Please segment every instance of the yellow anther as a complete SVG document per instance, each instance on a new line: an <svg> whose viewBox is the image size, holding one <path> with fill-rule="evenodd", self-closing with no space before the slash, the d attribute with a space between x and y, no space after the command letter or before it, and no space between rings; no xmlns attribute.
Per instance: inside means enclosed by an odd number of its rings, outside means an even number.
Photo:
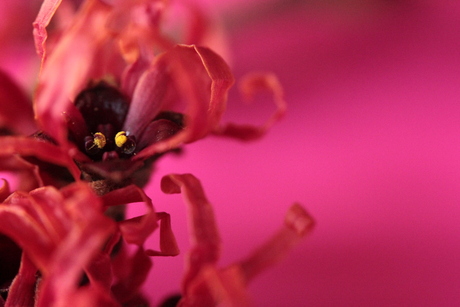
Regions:
<svg viewBox="0 0 460 307"><path fill-rule="evenodd" d="M93 142L96 147L100 149L104 148L104 147L106 144L106 138L104 134L100 132L96 132L93 136Z"/></svg>
<svg viewBox="0 0 460 307"><path fill-rule="evenodd" d="M126 142L127 142L128 138L125 131L121 131L117 133L115 137L115 142L116 146L121 148Z"/></svg>

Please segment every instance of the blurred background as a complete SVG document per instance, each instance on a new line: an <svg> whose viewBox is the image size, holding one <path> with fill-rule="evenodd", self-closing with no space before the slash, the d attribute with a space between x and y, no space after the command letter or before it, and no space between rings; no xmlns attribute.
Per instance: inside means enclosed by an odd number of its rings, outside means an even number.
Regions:
<svg viewBox="0 0 460 307"><path fill-rule="evenodd" d="M286 117L259 142L247 143L211 138L187 146L183 158L167 157L159 163L157 172L148 188L157 210L169 212L182 251L188 250L184 206L180 196L162 195L158 187L161 176L171 172L191 172L201 179L209 199L214 205L224 245L221 264L226 265L247 255L280 227L285 212L292 202L300 201L317 220L317 228L284 262L260 275L249 287L256 306L458 306L460 302L460 164L459 107L460 87L460 5L455 1L245 1L200 1L216 15L223 16L223 24L227 32L232 66L237 79L250 71L267 70L275 72L282 82L289 107ZM183 259L179 257L156 259L146 292L156 302L178 289ZM243 105L235 88L230 94L227 120L245 123L260 123L274 110L270 103L258 101L252 106Z"/></svg>
<svg viewBox="0 0 460 307"><path fill-rule="evenodd" d="M200 179L214 207L224 245L221 265L225 266L244 257L270 237L281 225L287 208L294 202L301 202L317 220L317 228L283 262L262 274L250 284L249 290L257 306L460 306L460 162L460 105L460 3L452 0L431 1L427 0L293 0L281 1L259 0L195 0L218 19L226 34L227 57L238 80L249 71L275 71L283 85L289 106L287 115L261 141L246 143L212 137L187 146L182 157L168 156L161 160L147 190L157 210L169 212L182 253L188 249L185 207L180 195L163 195L159 188L160 177L169 173L192 173ZM9 29L0 26L0 65L23 84L33 85L38 67L31 41L31 24L41 1L31 1L29 10L16 9L18 1L6 0L0 19L5 23L21 16L25 28ZM144 292L155 304L178 291L183 268L183 255L172 258L156 258ZM269 102L259 99L252 105L243 104L236 87L231 92L225 121L259 124L275 109ZM159 244L155 238L148 242L153 249Z"/></svg>

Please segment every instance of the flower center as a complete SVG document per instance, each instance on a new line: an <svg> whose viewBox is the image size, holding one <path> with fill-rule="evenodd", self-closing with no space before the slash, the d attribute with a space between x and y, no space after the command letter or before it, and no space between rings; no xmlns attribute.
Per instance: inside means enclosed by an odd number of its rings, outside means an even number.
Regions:
<svg viewBox="0 0 460 307"><path fill-rule="evenodd" d="M136 143L135 138L128 133L124 131L120 131L112 138L105 134L101 132L97 132L90 136L85 137L84 144L87 155L88 154L91 156L99 156L102 154L101 158L117 158L133 154L136 148ZM110 154L105 154L106 152L110 152Z"/></svg>

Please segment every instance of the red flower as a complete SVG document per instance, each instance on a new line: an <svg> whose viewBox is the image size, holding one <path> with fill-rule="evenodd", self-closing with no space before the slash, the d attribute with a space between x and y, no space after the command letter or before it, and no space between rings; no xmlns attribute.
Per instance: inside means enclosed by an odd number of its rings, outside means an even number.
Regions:
<svg viewBox="0 0 460 307"><path fill-rule="evenodd" d="M86 0L74 14L68 3L57 0L45 0L34 24L34 34L37 51L41 59L41 69L31 111L29 100L6 75L0 74L0 123L9 135L0 138L0 169L18 170L24 175L21 188L32 192L18 192L8 197L0 207L0 232L15 241L24 251L19 272L11 286L6 304L34 304L34 294L38 306L62 306L71 300L77 305L91 302L103 306L142 300L137 294L150 266L149 256L174 255L178 250L169 225L169 214L154 212L150 199L133 182L140 187L148 178L151 163L160 155L202 138L211 133L246 140L258 139L284 113L285 107L281 88L275 76L266 73L249 75L241 84L242 93L249 98L259 90L272 91L277 109L263 126L220 124L225 109L228 91L234 81L229 68L222 58L209 48L196 45L176 45L161 33L160 22L165 1ZM229 302L234 305L247 303L244 284L264 267L274 261L314 225L308 215L297 205L290 209L286 225L274 239L248 259L228 268L218 270L219 239L211 208L198 181L191 175L172 175L163 180L164 192L178 192L182 186L190 205L193 247L183 285L183 305L207 306L219 302ZM145 216L116 223L102 215L107 207L140 201L146 204L147 212ZM137 252L129 258L123 249L113 260L109 257L120 236L128 243L138 245ZM144 241L157 226L160 219L160 251L143 250ZM46 28L54 15L60 15L49 37ZM96 197L88 186L82 183L68 183L82 179L91 181L91 187L100 197ZM38 282L35 274L38 269L43 279ZM195 30L190 37L201 38ZM53 184L36 190L31 187ZM34 128L39 131L27 137ZM36 284L40 291L35 293Z"/></svg>
<svg viewBox="0 0 460 307"><path fill-rule="evenodd" d="M278 109L272 118L262 127L229 125L221 125L220 121L226 105L227 93L234 81L232 74L223 59L208 48L192 45L175 45L160 34L159 23L163 6L160 1L115 1L112 5L96 0L89 0L83 3L77 13L69 16L68 10L57 11L61 1L45 0L34 24L34 32L37 51L42 59L42 66L34 102L35 115L40 131L35 140L23 137L3 137L0 155L10 157L13 153L23 156L33 156L41 160L66 167L76 180L82 176L88 180L108 179L119 184L132 177L133 173L152 161L161 154L214 133L247 140L259 137L283 114L285 109L281 88L273 75L261 74L249 76L242 84L243 94L250 96L258 89L267 89L274 94ZM58 24L48 45L46 27L56 12L68 22ZM20 93L9 93L0 107L10 111L7 102L18 99L24 100ZM18 167L32 170L30 160L17 162ZM31 117L26 103L20 103L25 112L19 114L26 116L29 123ZM5 122L8 127L20 126ZM167 50L160 53L154 53L159 49Z"/></svg>

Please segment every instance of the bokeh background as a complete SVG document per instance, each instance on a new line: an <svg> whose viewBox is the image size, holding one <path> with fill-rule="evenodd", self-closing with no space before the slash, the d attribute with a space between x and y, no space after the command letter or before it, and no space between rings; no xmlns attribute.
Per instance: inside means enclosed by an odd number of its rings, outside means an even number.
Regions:
<svg viewBox="0 0 460 307"><path fill-rule="evenodd" d="M279 265L259 276L249 287L256 306L458 306L460 302L460 162L460 105L460 6L454 1L212 1L201 0L216 14L224 17L234 72L237 78L252 70L271 70L278 75L284 87L289 107L287 116L261 141L250 143L210 138L188 146L183 157L168 157L162 160L148 190L157 210L170 212L181 249L187 251L185 208L180 196L162 195L158 188L161 175L172 172L191 172L201 179L208 196L214 206L224 245L221 264L225 265L242 258L271 235L281 224L284 213L292 202L299 201L316 217L316 230ZM159 302L163 296L178 289L183 258L174 258L157 258L146 291L153 301ZM235 88L230 95L227 120L245 123L260 123L273 109L272 105L258 101L252 106L244 106Z"/></svg>
<svg viewBox="0 0 460 307"><path fill-rule="evenodd" d="M283 84L289 108L286 117L259 142L245 143L212 137L188 146L181 157L168 156L161 160L147 190L157 210L169 212L181 250L185 252L188 248L185 208L180 195L163 195L158 187L164 174L191 172L201 179L209 199L213 203L224 246L221 265L225 266L244 257L273 234L281 225L285 211L295 201L301 202L317 220L317 229L281 263L262 274L250 284L249 289L256 306L460 306L460 300L460 126L459 122L460 110L460 6L457 1L405 0L285 0L195 0L215 17L219 16L226 32L229 59L237 80L250 71L267 70L275 72ZM40 1L27 2L30 10L14 9L20 1L6 0L0 15L0 23L22 16L24 28L8 29L0 26L0 64L24 84L32 84L39 64L33 57L30 23L38 10ZM166 296L177 292L183 268L183 256L156 259L144 292L155 304ZM273 106L262 98L250 106L243 103L235 87L230 94L228 112L224 120L245 123L262 123L273 110ZM148 242L153 249L158 243L155 238Z"/></svg>

